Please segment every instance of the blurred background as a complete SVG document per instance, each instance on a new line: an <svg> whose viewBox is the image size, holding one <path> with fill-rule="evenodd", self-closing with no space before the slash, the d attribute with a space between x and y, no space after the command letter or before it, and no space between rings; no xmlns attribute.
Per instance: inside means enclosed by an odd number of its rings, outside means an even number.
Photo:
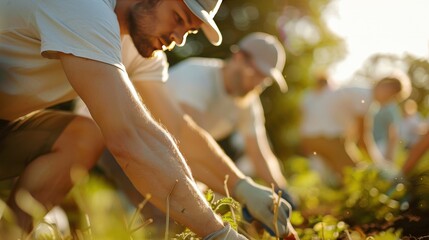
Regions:
<svg viewBox="0 0 429 240"><path fill-rule="evenodd" d="M289 86L289 92L283 95L276 86L269 87L261 96L265 113L267 130L274 150L278 157L285 160L298 152L298 143L299 105L303 92L312 85L316 71L327 70L336 86L349 85L369 86L374 78L394 67L398 67L408 73L412 80L413 86L412 98L418 103L418 109L425 117L428 113L429 92L429 29L426 25L429 20L429 15L425 13L429 7L429 2L422 0L310 0L306 1L296 0L225 0L215 19L225 39L220 47L212 47L201 32L194 36L189 37L185 46L168 53L168 58L171 65L187 57L196 56L225 58L229 56L229 47L250 32L263 31L277 36L284 44L287 50L287 60L284 72Z"/></svg>

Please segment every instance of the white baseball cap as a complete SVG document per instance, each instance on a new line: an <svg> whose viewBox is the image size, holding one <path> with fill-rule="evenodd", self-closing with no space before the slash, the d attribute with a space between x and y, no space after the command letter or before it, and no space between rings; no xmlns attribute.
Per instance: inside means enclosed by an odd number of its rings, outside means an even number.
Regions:
<svg viewBox="0 0 429 240"><path fill-rule="evenodd" d="M257 68L263 73L271 78L276 81L280 88L281 92L286 92L288 89L288 87L282 72L284 68L286 60L286 55L284 47L276 37L268 34L260 32L256 32L248 35L239 42L238 45L239 49L245 52L251 56L255 63Z"/></svg>
<svg viewBox="0 0 429 240"><path fill-rule="evenodd" d="M209 41L215 46L219 46L222 42L222 36L216 24L213 19L219 8L223 0L184 0L184 2L187 6L199 19L203 21L201 28Z"/></svg>

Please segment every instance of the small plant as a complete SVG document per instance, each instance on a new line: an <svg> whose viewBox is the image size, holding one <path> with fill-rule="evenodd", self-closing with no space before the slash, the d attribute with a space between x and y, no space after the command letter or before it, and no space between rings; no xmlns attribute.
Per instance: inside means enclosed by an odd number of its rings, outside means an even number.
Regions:
<svg viewBox="0 0 429 240"><path fill-rule="evenodd" d="M237 230L238 226L237 223L241 221L239 213L240 205L239 203L230 197L222 198L218 200L215 200L215 196L212 190L208 189L205 193L205 198L209 203L214 212L221 216L223 222L230 224L233 229ZM198 236L189 229L187 228L181 233L175 235L177 236L173 239L183 240L198 239Z"/></svg>

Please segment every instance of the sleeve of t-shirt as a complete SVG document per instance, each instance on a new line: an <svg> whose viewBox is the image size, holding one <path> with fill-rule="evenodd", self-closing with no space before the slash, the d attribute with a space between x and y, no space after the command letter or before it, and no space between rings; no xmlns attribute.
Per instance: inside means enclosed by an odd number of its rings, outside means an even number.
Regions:
<svg viewBox="0 0 429 240"><path fill-rule="evenodd" d="M261 102L259 97L255 96L255 97L248 106L242 109L239 116L238 131L244 136L254 136L260 131L265 131L265 121L264 114Z"/></svg>
<svg viewBox="0 0 429 240"><path fill-rule="evenodd" d="M103 1L74 0L72 1L39 1L35 13L35 23L40 33L41 45L41 55L48 58L58 58L58 52L69 54L106 63L117 67L124 70L121 58L121 49L119 25L113 8L114 6Z"/></svg>
<svg viewBox="0 0 429 240"><path fill-rule="evenodd" d="M132 82L136 82L141 81L160 81L165 82L168 78L168 66L169 66L166 55L163 51L156 51L152 58L145 58L140 55L134 45L130 36L127 35L122 38L122 55L123 63Z"/></svg>

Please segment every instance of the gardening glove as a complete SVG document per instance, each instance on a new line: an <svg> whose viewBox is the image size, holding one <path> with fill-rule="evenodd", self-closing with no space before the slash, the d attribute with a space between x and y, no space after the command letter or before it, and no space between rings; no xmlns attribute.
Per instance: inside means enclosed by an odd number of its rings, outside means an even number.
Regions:
<svg viewBox="0 0 429 240"><path fill-rule="evenodd" d="M223 228L210 234L203 239L204 240L247 240L247 238L237 232L233 229L231 227L229 224L225 224L227 225Z"/></svg>
<svg viewBox="0 0 429 240"><path fill-rule="evenodd" d="M288 202L291 206L292 209L290 210L297 210L298 206L298 205L294 199L286 189L275 188L275 193L279 193L277 192L281 191L281 198L282 198Z"/></svg>
<svg viewBox="0 0 429 240"><path fill-rule="evenodd" d="M239 181L235 186L234 193L235 198L244 206L243 211L243 217L250 221L255 220L259 221L270 234L274 236L276 231L273 221L274 219L274 203L277 202L278 196L273 194L271 189L262 186L255 183L249 178L246 178ZM280 198L280 203L278 207L277 223L278 237L284 237L289 235L289 219L291 208L290 204L284 199Z"/></svg>
<svg viewBox="0 0 429 240"><path fill-rule="evenodd" d="M281 193L281 198L282 198L288 202L291 206L292 210L297 210L298 206L293 198L287 190L278 188L275 188L275 193ZM243 218L248 222L252 222L254 219L252 215L249 212L247 208L248 207L243 207L242 210ZM275 234L271 229L264 225L263 226L264 228L271 236L275 236Z"/></svg>

